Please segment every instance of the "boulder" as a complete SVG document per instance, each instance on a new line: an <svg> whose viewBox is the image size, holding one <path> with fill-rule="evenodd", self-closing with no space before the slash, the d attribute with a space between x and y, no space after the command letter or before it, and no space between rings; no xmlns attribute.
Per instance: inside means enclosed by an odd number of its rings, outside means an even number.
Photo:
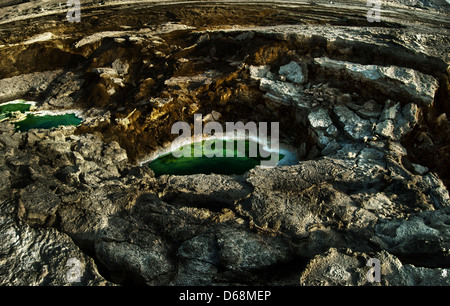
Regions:
<svg viewBox="0 0 450 306"><path fill-rule="evenodd" d="M441 209L421 212L411 215L408 220L384 220L375 226L375 232L371 240L385 250L391 253L409 257L418 261L424 266L431 265L436 265L436 262L446 263L450 254L450 240L446 234L450 230L449 219L450 221L449 207ZM433 261L429 263L422 258L433 257Z"/></svg>
<svg viewBox="0 0 450 306"><path fill-rule="evenodd" d="M293 104L296 101L300 99L301 94L300 91L302 90L292 83L279 81L273 81L267 78L261 78L260 83L260 89L266 92L265 97L273 101L282 105L289 106Z"/></svg>
<svg viewBox="0 0 450 306"><path fill-rule="evenodd" d="M369 120L363 119L356 114L347 107L343 105L335 105L333 109L334 112L347 135L352 139L356 141L365 141L373 139L372 125Z"/></svg>
<svg viewBox="0 0 450 306"><path fill-rule="evenodd" d="M344 78L349 78L354 82L361 82L370 84L381 93L387 96L395 97L407 101L412 101L422 106L428 106L433 103L435 94L438 88L438 82L434 77L409 68L394 66L392 65L388 67L375 65L365 65L344 61L335 60L324 57L319 58L315 58L314 62L322 68L328 70L334 70L337 74ZM341 74L345 71L345 75Z"/></svg>
<svg viewBox="0 0 450 306"><path fill-rule="evenodd" d="M266 65L262 65L264 66L250 66L249 68L250 76L252 80L257 81L261 80L263 78L267 78L268 73L270 73L270 66Z"/></svg>
<svg viewBox="0 0 450 306"><path fill-rule="evenodd" d="M0 253L2 260L2 264L0 268L0 283L4 285L18 286L97 286L114 285L102 277L99 273L96 265L92 259L84 254L68 235L60 232L53 228L32 228L26 223L14 219L16 212L11 202L3 202L0 206Z"/></svg>
<svg viewBox="0 0 450 306"><path fill-rule="evenodd" d="M419 267L409 264L404 264L395 256L385 251L373 253L366 253L354 252L350 250L340 250L332 248L326 252L317 256L309 262L305 270L300 277L300 285L307 286L366 286L370 285L377 286L447 286L450 284L448 276L448 269ZM379 268L373 264L371 259L375 259L379 264Z"/></svg>
<svg viewBox="0 0 450 306"><path fill-rule="evenodd" d="M406 105L402 108L400 103L393 103L392 101L388 100L381 114L377 125L376 126L375 131L378 135L398 141L400 140L415 127L419 120L419 109L416 104L410 103Z"/></svg>
<svg viewBox="0 0 450 306"><path fill-rule="evenodd" d="M294 83L299 84L304 84L306 80L301 67L297 62L293 61L288 64L280 67L279 70L279 74L286 77L287 80Z"/></svg>
<svg viewBox="0 0 450 306"><path fill-rule="evenodd" d="M320 108L319 110L313 111L308 114L308 117L311 127L315 129L327 129L332 123L332 121L328 113L327 109Z"/></svg>

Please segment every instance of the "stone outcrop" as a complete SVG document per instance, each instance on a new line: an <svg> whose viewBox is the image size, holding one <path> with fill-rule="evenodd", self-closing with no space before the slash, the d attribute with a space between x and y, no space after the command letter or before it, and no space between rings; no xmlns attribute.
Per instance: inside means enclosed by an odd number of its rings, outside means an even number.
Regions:
<svg viewBox="0 0 450 306"><path fill-rule="evenodd" d="M439 268L435 269L405 265L395 256L385 251L381 252L368 255L349 251L341 251L334 248L316 257L310 262L300 278L300 283L304 285L323 286L358 286L373 285L396 286L449 286L448 269ZM380 260L380 275L383 275L380 282L370 282L368 277L369 269L366 265L370 258L376 258Z"/></svg>
<svg viewBox="0 0 450 306"><path fill-rule="evenodd" d="M387 67L374 65L365 65L349 62L333 60L328 58L317 58L313 60L324 69L338 71L343 74L343 78L348 77L353 82L369 83L383 94L393 97L401 97L404 99L413 101L421 106L430 104L434 101L434 97L438 87L438 83L436 79L431 76L421 73L415 70L402 67L391 66Z"/></svg>

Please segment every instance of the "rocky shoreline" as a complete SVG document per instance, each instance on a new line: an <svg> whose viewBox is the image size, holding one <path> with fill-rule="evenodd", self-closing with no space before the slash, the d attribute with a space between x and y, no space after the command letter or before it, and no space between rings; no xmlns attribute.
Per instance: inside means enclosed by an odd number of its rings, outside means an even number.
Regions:
<svg viewBox="0 0 450 306"><path fill-rule="evenodd" d="M37 110L56 111L79 110L85 120L80 126L18 132L9 121L0 122L0 285L85 285L90 286L123 285L300 285L304 286L367 285L399 286L450 285L450 216L449 121L449 26L444 2L422 9L398 5L389 9L382 27L365 23L363 10L357 1L346 3L341 13L326 17L331 7L318 1L315 5L301 3L285 10L278 1L259 8L220 3L195 5L184 11L175 3L157 7L160 19L144 22L146 9L131 14L133 5L122 10L114 6L87 8L79 27L59 21L59 28L50 32L51 15L39 17L42 22L41 34L23 24L23 31L13 33L22 21L3 20L1 55L0 103L19 98L37 101ZM141 159L168 146L173 139L169 127L178 120L190 122L196 112L220 123L231 121L279 121L282 140L296 149L299 164L269 168L256 167L243 175L156 176L149 168L138 164ZM381 282L369 282L367 261L375 257L381 262ZM222 13L212 26L198 24ZM78 274L76 281L67 276L74 268ZM410 12L412 20L401 20L404 11ZM244 22L241 16L260 12ZM440 24L428 17L435 13ZM47 32L40 40L29 39ZM307 9L315 9L314 19ZM349 22L349 12L356 14Z"/></svg>

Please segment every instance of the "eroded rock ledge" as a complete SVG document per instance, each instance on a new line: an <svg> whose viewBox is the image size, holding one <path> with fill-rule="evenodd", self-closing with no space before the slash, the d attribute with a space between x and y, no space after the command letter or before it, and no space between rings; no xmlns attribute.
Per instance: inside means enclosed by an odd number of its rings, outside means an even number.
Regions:
<svg viewBox="0 0 450 306"><path fill-rule="evenodd" d="M36 99L40 110L80 109L86 119L81 126L18 133L8 121L0 122L0 283L6 285L68 285L68 260L75 257L81 263L81 280L71 284L94 285L211 285L234 284L257 285L368 285L366 260L373 257L381 261L382 285L449 285L450 227L449 169L448 165L450 126L448 122L448 27L438 31L424 21L415 28L401 23L394 8L382 28L368 27L359 16L350 28L329 17L333 27L320 25L325 15L306 24L267 26L259 19L243 23L240 29L217 24L217 28L205 29L188 16L197 10L212 14L209 6L194 7L183 16L176 6L165 8L185 23L161 21L155 25L110 31L89 29L89 36L69 28L31 40L26 30L22 38L9 36L0 50L5 66L0 83L0 101L22 97ZM195 112L222 123L228 121L279 121L283 140L297 148L300 164L267 169L258 167L241 176L205 175L155 177L147 167L138 165L139 159L171 143L170 124L181 119L189 122ZM36 68L32 64L36 49L62 59L58 65L43 60ZM344 12L359 12L358 7L349 5ZM103 22L87 14L90 24ZM413 12L425 21L429 13ZM283 19L266 12L278 24ZM13 53L18 62L8 62ZM326 9L317 5L317 13ZM253 11L253 7L239 9Z"/></svg>

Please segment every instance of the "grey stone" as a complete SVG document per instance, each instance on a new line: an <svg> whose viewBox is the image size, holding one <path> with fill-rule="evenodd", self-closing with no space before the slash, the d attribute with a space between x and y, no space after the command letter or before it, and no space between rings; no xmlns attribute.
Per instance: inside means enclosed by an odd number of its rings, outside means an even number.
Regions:
<svg viewBox="0 0 450 306"><path fill-rule="evenodd" d="M395 104L388 100L378 122L375 129L376 133L384 137L389 138L393 140L399 140L413 129L418 122L419 118L419 110L416 104L409 103L401 109L400 103Z"/></svg>
<svg viewBox="0 0 450 306"><path fill-rule="evenodd" d="M279 74L285 76L288 81L298 84L301 84L305 82L305 78L303 74L301 66L300 66L297 62L293 61L288 64L280 67L279 70Z"/></svg>
<svg viewBox="0 0 450 306"><path fill-rule="evenodd" d="M417 267L409 264L404 264L395 256L385 251L367 254L348 250L343 251L332 248L326 252L317 256L309 262L307 267L300 277L300 285L307 286L360 286L364 285L381 286L448 286L450 282L448 277L449 269ZM368 265L371 258L377 259L380 264L380 270L375 272L373 266ZM369 273L377 273L380 280L368 278Z"/></svg>
<svg viewBox="0 0 450 306"><path fill-rule="evenodd" d="M129 73L128 72L129 68L129 64L126 62L121 61L120 59L116 59L111 65L112 69L113 69L118 72L117 73L118 75L123 77L124 76Z"/></svg>
<svg viewBox="0 0 450 306"><path fill-rule="evenodd" d="M326 130L325 132L326 134L327 135L331 137L337 137L339 133L339 131L334 125L330 125Z"/></svg>
<svg viewBox="0 0 450 306"><path fill-rule="evenodd" d="M336 141L336 140L332 139L334 140L330 141L322 151L322 155L329 155L334 153L338 151L341 147Z"/></svg>
<svg viewBox="0 0 450 306"><path fill-rule="evenodd" d="M333 69L337 71L346 71L353 81L359 81L371 83L384 94L397 95L398 97L407 96L416 101L422 105L431 105L434 100L434 96L438 88L438 81L433 77L409 68L393 66L388 67L373 65L363 65L351 62L334 60L324 57L314 59L315 63L326 69Z"/></svg>
<svg viewBox="0 0 450 306"><path fill-rule="evenodd" d="M274 81L270 80L266 78L261 78L260 83L260 89L267 92L266 97L278 103L286 105L291 105L295 101L299 100L301 95L300 93L300 89L293 84L288 82Z"/></svg>
<svg viewBox="0 0 450 306"><path fill-rule="evenodd" d="M33 71L43 67L27 64L28 59L18 56L53 47L62 56L77 56L82 62L73 71L41 72L0 80L3 97L26 93L39 98L42 109L85 107L76 104L89 90L92 84L83 84L84 73L96 66L109 66L100 79L111 98L105 106L112 111L85 110L87 125L79 129L59 129L17 133L10 123L0 122L0 285L66 285L70 258L79 259L83 267L82 286L111 284L99 276L94 262L84 252L92 255L110 280L118 284L159 285L277 285L300 284L341 285L379 285L367 281L367 259L377 257L381 260L382 285L448 285L448 190L436 174L420 171L412 174L405 167L409 153L399 143L429 111L437 84L433 77L445 76L449 57L442 43L446 41L445 29L439 32L428 27L444 19L434 11L392 7L391 21L401 27L327 27L297 24L202 28L202 7L193 7L200 29L168 23L153 27L94 33L80 40L70 31L39 36L20 42L21 35L28 31L26 9L21 14L13 4L0 19L6 30L0 50L4 53L5 74L14 75L24 63ZM288 128L286 141L298 145L302 160L296 164L270 168L256 167L243 175L155 176L147 167L129 164L126 151L118 144L134 140L116 134L118 127L110 114L127 111L130 101L122 101L120 93L132 92L141 76L155 83L158 97L145 97L136 103L141 113L140 123L154 125L176 118L171 110L181 111L183 116L202 110L219 120L211 110L218 109L226 120L241 110L240 103L244 103L249 113L255 108L253 120L272 118ZM383 56L386 65L399 64L416 69L362 64ZM418 136L423 145L432 144L433 130ZM345 12L360 11L360 5L351 1L342 5ZM316 58L324 52L335 58L351 60L355 63ZM307 68L312 69L310 84L297 86L295 82L308 78ZM144 118L146 109L156 109L160 117ZM315 21L326 22L331 16L322 16L319 4ZM166 41L154 35L182 29L174 35L165 35ZM316 108L327 109L328 117L317 117ZM277 69L285 59L298 61L293 64ZM11 22L26 25L9 32ZM410 18L409 23L396 18L406 12ZM219 109L215 107L216 95L223 99ZM227 69L200 71L222 66L222 58ZM129 123L127 133L140 132ZM19 5L32 8L38 3L26 2ZM178 47L176 40L180 37L189 38ZM445 128L445 118L441 115L439 128ZM126 58L128 50L138 58ZM388 96L394 102L380 103ZM272 14L269 18L273 21L281 17ZM307 259L311 262L305 267L302 262ZM193 18L189 12L182 17ZM69 48L73 41L76 51Z"/></svg>
<svg viewBox="0 0 450 306"><path fill-rule="evenodd" d="M251 66L249 67L250 75L251 79L257 81L261 80L262 78L266 78L268 73L270 72L270 66L265 65L263 66Z"/></svg>
<svg viewBox="0 0 450 306"><path fill-rule="evenodd" d="M4 285L13 286L75 286L79 285L90 286L98 286L113 285L102 277L99 273L97 267L92 259L84 254L69 236L52 228L39 228L35 229L22 222L14 220L15 211L11 203L3 202L0 205L0 254L2 264L0 268L0 283Z"/></svg>
<svg viewBox="0 0 450 306"><path fill-rule="evenodd" d="M426 174L429 170L427 167L417 164L412 163L412 165L414 169L417 174L422 175Z"/></svg>
<svg viewBox="0 0 450 306"><path fill-rule="evenodd" d="M3 79L0 80L0 102L8 101L24 95L28 95L33 92L36 94L41 93L49 89L52 84L63 72L63 70L56 70L52 71L47 71L30 73Z"/></svg>
<svg viewBox="0 0 450 306"><path fill-rule="evenodd" d="M235 271L249 271L263 267L268 267L278 263L286 262L292 259L292 254L284 243L278 239L269 237L265 237L244 231L240 231L235 229L227 229L220 231L217 235L217 242L219 250L220 263L228 269Z"/></svg>
<svg viewBox="0 0 450 306"><path fill-rule="evenodd" d="M128 242L108 241L100 241L95 244L95 251L98 258L112 273L119 276L115 276L117 281L120 276L133 275L136 277L141 277L144 282L149 285L167 282L173 272L174 268L172 264L168 259L168 247L162 242L156 238L147 246L140 246ZM125 279L120 281L127 281Z"/></svg>
<svg viewBox="0 0 450 306"><path fill-rule="evenodd" d="M374 118L378 119L381 115L382 109L381 105L372 100L369 100L360 107L356 112L357 114L363 118Z"/></svg>
<svg viewBox="0 0 450 306"><path fill-rule="evenodd" d="M311 125L314 129L327 129L332 123L332 121L328 113L328 110L322 108L315 111L313 111L308 114L308 118Z"/></svg>
<svg viewBox="0 0 450 306"><path fill-rule="evenodd" d="M365 141L373 139L372 125L369 120L363 119L361 118L345 106L343 105L335 105L333 110L342 126L343 126L344 130L353 140L360 141Z"/></svg>
<svg viewBox="0 0 450 306"><path fill-rule="evenodd" d="M255 32L254 32L248 31L250 32L245 32L240 34L235 37L236 40L241 41L252 39L255 37Z"/></svg>
<svg viewBox="0 0 450 306"><path fill-rule="evenodd" d="M414 256L429 256L432 254L436 257L440 257L444 262L450 251L450 241L446 233L450 230L450 226L448 223L450 216L448 213L449 207L442 209L420 212L413 215L407 220L399 220L385 221L375 226L375 234L372 240L386 250L394 254L398 254Z"/></svg>
<svg viewBox="0 0 450 306"><path fill-rule="evenodd" d="M376 133L387 138L396 139L398 138L394 135L394 125L392 120L386 120L377 124L375 130Z"/></svg>

